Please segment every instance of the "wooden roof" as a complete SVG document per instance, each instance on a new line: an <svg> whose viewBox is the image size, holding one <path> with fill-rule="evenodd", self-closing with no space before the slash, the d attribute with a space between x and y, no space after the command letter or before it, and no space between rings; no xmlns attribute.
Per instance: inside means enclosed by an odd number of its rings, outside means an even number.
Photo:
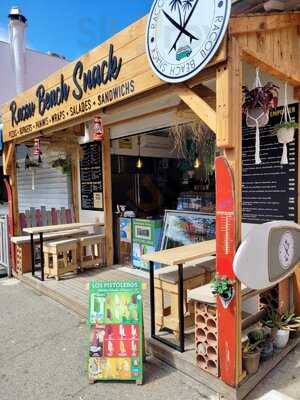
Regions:
<svg viewBox="0 0 300 400"><path fill-rule="evenodd" d="M299 0L264 0L266 1L258 0L232 0L232 15L236 15L252 13L265 13L270 11L272 12L283 11L295 11L300 10L300 4Z"/></svg>

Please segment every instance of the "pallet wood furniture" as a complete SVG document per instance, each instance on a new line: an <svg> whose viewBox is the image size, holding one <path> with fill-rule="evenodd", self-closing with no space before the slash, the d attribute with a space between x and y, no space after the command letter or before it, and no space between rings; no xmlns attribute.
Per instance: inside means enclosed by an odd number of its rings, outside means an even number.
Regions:
<svg viewBox="0 0 300 400"><path fill-rule="evenodd" d="M65 275L67 273L73 272L73 273L77 272L77 239L69 239L67 240L63 240L50 242L45 245L43 250L44 254L44 272L47 278L53 277L57 280L59 280L61 276Z"/></svg>
<svg viewBox="0 0 300 400"><path fill-rule="evenodd" d="M185 264L189 262L198 260L202 258L215 255L216 249L216 241L214 240L207 241L194 244L147 254L142 257L143 260L150 262L150 294L151 316L151 337L181 352L184 352L184 288L183 269ZM171 266L176 266L178 273L178 322L178 331L179 345L162 338L156 334L155 323L156 308L154 274L154 264L155 262Z"/></svg>
<svg viewBox="0 0 300 400"><path fill-rule="evenodd" d="M35 276L35 260L34 253L35 255L34 244L34 235L37 234L39 235L40 250L41 270L41 277L36 277L44 282L44 265L43 248L44 234L48 233L61 232L69 230L69 229L92 228L103 226L103 224L97 223L73 223L75 224L70 224L54 225L42 227L28 228L23 229L24 232L30 234L31 256L32 271L32 275Z"/></svg>
<svg viewBox="0 0 300 400"><path fill-rule="evenodd" d="M172 331L179 338L178 301L178 274L177 267L167 267L155 272L155 278L154 282L155 290L155 299L156 313L155 318L156 326L159 330L166 328ZM211 277L211 273L215 270L215 260L207 261L193 265L188 265L183 268L183 279L184 301L184 323L185 329L194 325L194 309L187 301L187 294L188 290L194 289L209 282ZM165 299L168 295L170 298L170 306L165 307Z"/></svg>
<svg viewBox="0 0 300 400"><path fill-rule="evenodd" d="M30 236L15 236L11 238L11 242L15 244L16 248L16 270L17 274L23 274L32 271L31 259L31 255ZM83 235L87 235L89 232L79 229L73 229L68 231L53 233L49 233L44 235L44 240L54 240L61 239L65 238L65 239L77 237ZM39 235L34 235L33 239L35 243L39 241Z"/></svg>
<svg viewBox="0 0 300 400"><path fill-rule="evenodd" d="M88 236L85 236L78 238L78 259L81 271L88 269L97 267L100 265L105 265L105 235L92 235Z"/></svg>
<svg viewBox="0 0 300 400"><path fill-rule="evenodd" d="M51 210L47 210L45 206L41 206L41 209L32 207L19 214L19 223L21 230L30 227L45 226L53 224L58 224L75 223L75 217L73 207L69 208L62 207L61 209L51 208Z"/></svg>

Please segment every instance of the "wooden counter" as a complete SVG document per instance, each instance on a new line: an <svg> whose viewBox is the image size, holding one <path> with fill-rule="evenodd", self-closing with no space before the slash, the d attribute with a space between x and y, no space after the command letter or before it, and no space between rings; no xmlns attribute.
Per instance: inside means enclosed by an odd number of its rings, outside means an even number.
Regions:
<svg viewBox="0 0 300 400"><path fill-rule="evenodd" d="M104 224L100 223L72 223L70 224L65 224L55 225L45 226L35 227L25 228L22 230L26 233L32 234L47 233L60 231L76 229L91 227L95 227L104 226Z"/></svg>
<svg viewBox="0 0 300 400"><path fill-rule="evenodd" d="M160 251L143 255L142 258L145 261L151 262L150 261L172 266L183 264L196 259L214 255L216 252L216 240L211 240L193 244Z"/></svg>

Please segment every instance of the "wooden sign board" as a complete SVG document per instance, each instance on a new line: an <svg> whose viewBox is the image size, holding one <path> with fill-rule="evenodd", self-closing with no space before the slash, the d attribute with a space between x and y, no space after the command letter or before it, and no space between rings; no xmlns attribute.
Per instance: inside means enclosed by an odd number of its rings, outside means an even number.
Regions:
<svg viewBox="0 0 300 400"><path fill-rule="evenodd" d="M91 333L89 351L89 360L88 369L89 379L91 382L100 381L121 380L135 381L139 384L142 384L143 374L143 317L142 294L142 283L138 281L91 281L89 288L89 310L88 321L91 328Z"/></svg>
<svg viewBox="0 0 300 400"><path fill-rule="evenodd" d="M155 87L164 84L153 72L148 63L145 51L145 41L144 37L146 24L146 19L144 18L113 37L79 59L67 65L43 81L14 99L3 107L2 111L4 130L4 142L20 137L24 137L40 131L44 131L77 119L87 117L98 110Z"/></svg>

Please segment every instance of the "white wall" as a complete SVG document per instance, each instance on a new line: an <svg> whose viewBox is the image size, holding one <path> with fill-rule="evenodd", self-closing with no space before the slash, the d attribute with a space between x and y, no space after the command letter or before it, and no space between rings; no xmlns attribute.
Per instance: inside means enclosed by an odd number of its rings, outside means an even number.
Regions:
<svg viewBox="0 0 300 400"><path fill-rule="evenodd" d="M31 171L25 169L24 163L27 152L25 146L19 146L17 153L18 164L19 168L17 170L19 211L23 212L31 207L39 208L44 205L48 210L52 208L56 208L58 209L62 207L69 208L72 204L71 175L65 175L59 170L51 167L51 162L59 156L54 154L46 156L42 156L43 162L40 167L35 169L35 190L32 190L32 175ZM36 161L36 157L32 155L32 150L29 150L30 159Z"/></svg>
<svg viewBox="0 0 300 400"><path fill-rule="evenodd" d="M68 63L68 61L63 59L30 49L26 49L25 59L26 65L25 77L26 89L30 88L39 82L47 78L51 74ZM16 95L15 78L9 44L0 40L0 106L4 103L11 100Z"/></svg>

